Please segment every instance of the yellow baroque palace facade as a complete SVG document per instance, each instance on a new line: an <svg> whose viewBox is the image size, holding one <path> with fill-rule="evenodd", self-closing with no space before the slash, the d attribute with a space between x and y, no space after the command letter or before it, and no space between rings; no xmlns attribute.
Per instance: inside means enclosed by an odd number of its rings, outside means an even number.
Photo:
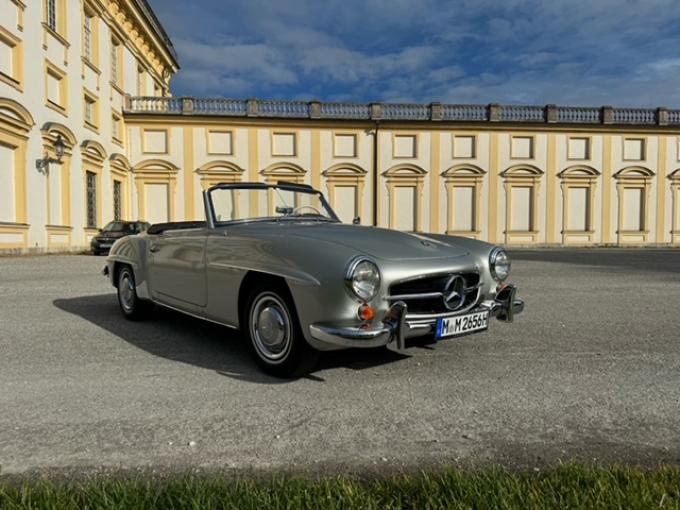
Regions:
<svg viewBox="0 0 680 510"><path fill-rule="evenodd" d="M114 219L140 219L153 222L202 218L201 190L218 182L283 180L309 184L324 191L344 222L359 217L362 224L461 235L508 245L680 245L680 110L657 108L439 104L349 103L171 97L168 80L180 68L171 42L145 0L0 0L0 253L82 250L99 228Z"/></svg>

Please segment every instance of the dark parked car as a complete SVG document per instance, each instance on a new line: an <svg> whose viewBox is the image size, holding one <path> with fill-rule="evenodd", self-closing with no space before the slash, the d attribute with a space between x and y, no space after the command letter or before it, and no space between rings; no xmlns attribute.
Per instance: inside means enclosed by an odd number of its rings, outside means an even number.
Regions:
<svg viewBox="0 0 680 510"><path fill-rule="evenodd" d="M123 221L117 220L108 223L103 229L100 229L100 233L91 240L91 252L96 255L108 253L113 243L119 239L128 235L138 234L146 231L150 226L149 222L137 221Z"/></svg>

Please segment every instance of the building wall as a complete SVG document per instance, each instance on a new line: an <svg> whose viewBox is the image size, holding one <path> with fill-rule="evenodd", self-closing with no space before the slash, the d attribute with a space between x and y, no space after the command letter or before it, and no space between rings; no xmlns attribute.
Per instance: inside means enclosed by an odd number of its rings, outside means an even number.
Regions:
<svg viewBox="0 0 680 510"><path fill-rule="evenodd" d="M129 216L134 184L130 171L123 114L125 94L139 95L138 81L146 87L141 94L153 94L154 82L159 95L167 94L169 77L174 69L149 27L133 20L134 1L128 0L55 0L52 27L49 0L0 0L0 203L0 250L66 250L86 246L94 233L113 217L113 180L123 183L123 214ZM86 203L86 175L88 171L95 173L97 185L96 223L88 226ZM62 164L53 163L38 172L35 162L46 155L54 157L53 143L60 135L68 147ZM112 39L118 42L118 77L112 75ZM89 16L89 53L86 49L85 16ZM85 97L93 103L90 115L86 115ZM138 80L138 68L143 77Z"/></svg>
<svg viewBox="0 0 680 510"><path fill-rule="evenodd" d="M678 129L664 128L664 132L600 127L579 130L557 125L528 128L524 126L468 126L457 124L413 125L386 122L380 125L378 135L378 226L461 235L509 245L648 245L677 243L677 182L672 175L678 168ZM325 192L346 221L358 215L364 225L373 225L373 124L336 121L296 121L257 119L215 119L135 115L127 118L131 160L158 172L173 191L174 211L169 220L202 219L201 189L218 182L287 180L309 184ZM167 154L149 153L144 147L145 136L158 130L167 132ZM209 148L212 133L228 133L229 141L219 154Z"/></svg>

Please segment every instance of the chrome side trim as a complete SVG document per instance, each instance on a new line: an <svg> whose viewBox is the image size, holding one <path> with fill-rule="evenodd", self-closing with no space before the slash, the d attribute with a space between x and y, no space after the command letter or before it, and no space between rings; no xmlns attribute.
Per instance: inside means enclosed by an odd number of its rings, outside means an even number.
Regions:
<svg viewBox="0 0 680 510"><path fill-rule="evenodd" d="M316 286L320 286L321 284L319 280L308 274L292 270L285 270L281 268L259 268L255 266L235 265L236 264L217 262L207 262L207 269L216 269L222 271L241 271L245 272L250 271L254 271L281 277L287 280L302 284Z"/></svg>
<svg viewBox="0 0 680 510"><path fill-rule="evenodd" d="M428 293L410 294L392 295L385 297L389 301L395 301L413 299L431 299L440 297L444 296L442 292L430 292Z"/></svg>

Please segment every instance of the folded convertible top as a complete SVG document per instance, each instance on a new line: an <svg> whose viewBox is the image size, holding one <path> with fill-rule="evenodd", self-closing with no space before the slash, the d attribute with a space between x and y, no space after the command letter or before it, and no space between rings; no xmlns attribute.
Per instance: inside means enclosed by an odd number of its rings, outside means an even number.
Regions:
<svg viewBox="0 0 680 510"><path fill-rule="evenodd" d="M161 223L153 224L147 231L148 234L153 235L157 235L169 230L191 229L196 228L206 228L206 221L183 221L181 222L173 222Z"/></svg>

